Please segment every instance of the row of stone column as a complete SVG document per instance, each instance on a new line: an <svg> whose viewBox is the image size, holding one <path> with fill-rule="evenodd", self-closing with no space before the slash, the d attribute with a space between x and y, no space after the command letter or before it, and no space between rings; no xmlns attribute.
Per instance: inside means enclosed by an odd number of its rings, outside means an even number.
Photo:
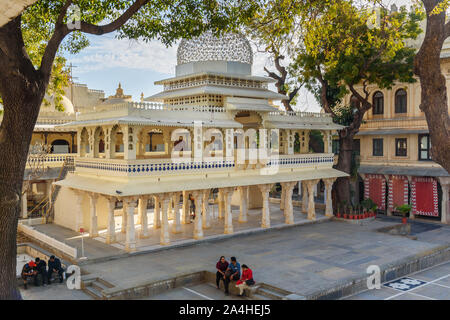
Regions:
<svg viewBox="0 0 450 320"><path fill-rule="evenodd" d="M160 229L160 245L170 245L170 233L181 233L181 224L190 224L189 195L193 198L195 205L195 213L193 239L200 239L204 237L203 230L211 227L211 214L209 206L210 189L189 191L164 193L135 197L121 197L123 203L121 232L126 234L125 247L126 251L134 251L136 247L136 241L134 215L136 207L138 208L138 219L137 223L141 225L141 229L138 238L149 238L149 231L147 209L149 199L153 196L154 202L153 229ZM242 223L248 222L248 200L249 186L219 188L218 197L219 219L224 219L224 234L230 234L234 233L231 206L232 196L236 188L240 194L240 211L238 221ZM282 197L280 207L284 210L285 224L294 224L292 194L296 181L282 183ZM308 219L315 220L315 207L313 189L318 180L304 181L304 197L302 211L308 214ZM106 196L108 220L107 224L106 243L110 244L116 242L116 237L114 211L117 198ZM257 185L262 195L262 205L261 228L267 228L271 226L270 217L269 194L273 184ZM97 210L97 200L99 195L95 193L87 193L90 201L90 227L89 231L90 237L98 237ZM326 205L326 216L333 215L331 196L332 178L325 180L327 198ZM82 212L81 203L82 195L81 191L76 191L78 195L77 212ZM79 229L82 225L82 215L77 217L76 228ZM181 193L183 197L182 209L180 213L180 199ZM173 219L172 229L169 231L169 219Z"/></svg>
<svg viewBox="0 0 450 320"><path fill-rule="evenodd" d="M312 180L306 180L301 182L303 194L302 201L302 212L307 214L307 218L310 220L316 220L314 193L314 189L320 180L318 179L314 179ZM285 223L289 224L293 224L293 209L292 198L293 190L297 182L285 182L281 183L282 191L280 203L280 209L284 211ZM323 179L325 186L326 205L325 212L325 216L333 216L332 197L332 187L335 180L336 179L331 178L327 179Z"/></svg>

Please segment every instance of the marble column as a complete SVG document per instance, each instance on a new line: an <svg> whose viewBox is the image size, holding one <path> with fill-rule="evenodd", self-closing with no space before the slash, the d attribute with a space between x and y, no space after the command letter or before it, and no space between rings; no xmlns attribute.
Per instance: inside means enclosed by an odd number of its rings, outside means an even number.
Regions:
<svg viewBox="0 0 450 320"><path fill-rule="evenodd" d="M115 207L115 200L117 200L113 197L106 197L107 207L108 219L107 230L106 239L106 243L109 244L116 242L115 225L114 211Z"/></svg>
<svg viewBox="0 0 450 320"><path fill-rule="evenodd" d="M306 181L302 181L302 211L303 213L307 213L308 211L308 190L306 185Z"/></svg>
<svg viewBox="0 0 450 320"><path fill-rule="evenodd" d="M281 192L280 205L280 209L283 210L285 209L285 205L286 191L283 185L283 183L281 183L281 190L282 188Z"/></svg>
<svg viewBox="0 0 450 320"><path fill-rule="evenodd" d="M239 222L242 223L248 222L248 186L240 186L238 188L240 195L240 207Z"/></svg>
<svg viewBox="0 0 450 320"><path fill-rule="evenodd" d="M183 191L182 193L183 197L182 210L182 214L181 223L184 224L189 224L190 222L190 213L189 208L190 210L189 201L189 192L187 191Z"/></svg>
<svg viewBox="0 0 450 320"><path fill-rule="evenodd" d="M160 210L160 197L159 195L155 195L154 198L154 213L153 218L154 216L153 227L155 229L157 229L161 227Z"/></svg>
<svg viewBox="0 0 450 320"><path fill-rule="evenodd" d="M173 196L174 212L174 220L172 226L172 233L177 234L177 233L181 233L181 224L180 205L180 197L181 193L179 192L175 192Z"/></svg>
<svg viewBox="0 0 450 320"><path fill-rule="evenodd" d="M234 232L233 227L232 220L231 201L234 190L234 188L225 188L221 190L224 196L225 217L224 222L224 233L227 234L231 234Z"/></svg>
<svg viewBox="0 0 450 320"><path fill-rule="evenodd" d="M284 209L285 223L288 224L293 224L294 222L293 209L293 205L292 200L293 190L297 182L284 182L283 184L282 182L282 187L285 191L285 195L284 199L285 205Z"/></svg>
<svg viewBox="0 0 450 320"><path fill-rule="evenodd" d="M218 217L219 219L223 219L224 215L224 196L223 192L219 189L218 196Z"/></svg>
<svg viewBox="0 0 450 320"><path fill-rule="evenodd" d="M170 243L169 225L168 220L169 203L170 203L173 196L171 193L160 194L161 204L161 221L160 240L160 244L163 245L169 245Z"/></svg>
<svg viewBox="0 0 450 320"><path fill-rule="evenodd" d="M333 212L332 195L332 189L335 179L326 179L324 180L325 186L325 191L326 197L325 201L326 205L325 214L326 216L330 217L334 216Z"/></svg>
<svg viewBox="0 0 450 320"><path fill-rule="evenodd" d="M202 191L202 223L203 229L207 229L211 227L209 207L209 201L208 201L210 193L210 189L205 189L203 190Z"/></svg>
<svg viewBox="0 0 450 320"><path fill-rule="evenodd" d="M127 212L126 203L123 199L122 202L122 218L121 229L121 233L126 233L127 227Z"/></svg>
<svg viewBox="0 0 450 320"><path fill-rule="evenodd" d="M129 252L136 251L136 243L135 230L134 215L134 211L137 205L137 199L135 198L131 198L124 201L128 202L126 204L127 218L126 233L125 250Z"/></svg>
<svg viewBox="0 0 450 320"><path fill-rule="evenodd" d="M138 219L141 226L141 229L139 234L139 238L147 238L149 237L148 226L148 214L147 210L148 202L148 198L144 196L140 196L139 198L138 211Z"/></svg>
<svg viewBox="0 0 450 320"><path fill-rule="evenodd" d="M91 238L99 236L98 235L98 226L96 204L98 196L97 194L93 193L89 193L90 207L90 224L89 235Z"/></svg>
<svg viewBox="0 0 450 320"><path fill-rule="evenodd" d="M194 239L201 239L204 237L203 233L202 222L202 218L201 214L202 208L202 191L197 191L191 192L195 202L195 210L194 231Z"/></svg>
<svg viewBox="0 0 450 320"><path fill-rule="evenodd" d="M272 186L272 184L265 184L261 185L257 185L260 190L262 194L263 203L262 214L262 218L261 227L264 228L270 228L270 216L269 197L269 193Z"/></svg>
<svg viewBox="0 0 450 320"><path fill-rule="evenodd" d="M24 220L25 219L28 217L28 213L27 198L27 192L25 189L22 194L22 197L21 216Z"/></svg>
<svg viewBox="0 0 450 320"><path fill-rule="evenodd" d="M168 214L168 218L169 220L173 220L174 218L174 209L173 211L174 207L173 200L172 198L170 199L169 200L167 214Z"/></svg>
<svg viewBox="0 0 450 320"><path fill-rule="evenodd" d="M441 210L441 223L445 224L449 224L450 222L449 201L450 179L449 177L438 177L441 187L442 191Z"/></svg>
<svg viewBox="0 0 450 320"><path fill-rule="evenodd" d="M307 215L308 220L315 220L316 218L315 208L314 195L314 188L317 184L319 180L315 179L313 180L307 180L306 183L308 194L308 217Z"/></svg>

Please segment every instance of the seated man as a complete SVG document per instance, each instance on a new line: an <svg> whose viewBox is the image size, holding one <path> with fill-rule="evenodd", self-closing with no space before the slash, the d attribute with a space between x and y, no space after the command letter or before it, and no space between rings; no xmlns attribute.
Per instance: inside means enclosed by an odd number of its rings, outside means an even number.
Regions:
<svg viewBox="0 0 450 320"><path fill-rule="evenodd" d="M57 272L61 283L63 282L63 276L64 270L62 267L60 259L56 258L52 255L49 260L48 263L48 284L52 283L51 282L51 279L53 272Z"/></svg>
<svg viewBox="0 0 450 320"><path fill-rule="evenodd" d="M37 257L35 260L36 265L35 269L37 272L36 279L37 279L39 278L39 274L42 278L42 284L45 286L47 283L47 265L45 261ZM36 281L37 286L38 281L36 280Z"/></svg>
<svg viewBox="0 0 450 320"><path fill-rule="evenodd" d="M27 289L27 280L30 278L34 279L35 285L37 280L36 277L37 272L33 269L37 266L36 265L34 262L35 261L31 261L29 262L23 266L21 274L21 276L24 282L24 288Z"/></svg>
<svg viewBox="0 0 450 320"><path fill-rule="evenodd" d="M240 276L240 265L237 261L235 257L230 257L231 262L229 265L225 274L225 282L224 280L225 288L225 294L228 295L229 293L229 283L234 280L239 280Z"/></svg>

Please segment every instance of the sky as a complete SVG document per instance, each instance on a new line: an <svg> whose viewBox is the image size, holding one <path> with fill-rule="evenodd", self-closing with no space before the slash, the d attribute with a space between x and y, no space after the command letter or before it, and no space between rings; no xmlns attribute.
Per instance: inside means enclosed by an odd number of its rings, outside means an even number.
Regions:
<svg viewBox="0 0 450 320"><path fill-rule="evenodd" d="M124 39L120 40L115 38L115 33L101 36L87 36L92 44L77 55L66 55L68 62L74 64L73 73L76 82L87 84L90 89L104 90L106 96L115 94L115 90L120 82L126 94L131 94L134 101L139 101L141 93L146 97L160 92L163 87L154 85L155 81L170 77L175 76L176 52L179 41L171 47L167 48L160 42L155 40L149 43L128 40ZM320 112L320 107L314 97L306 89L302 89L299 94L296 110ZM254 75L265 76L264 65L270 70L274 69L268 55L263 53L255 53L252 71ZM384 2L388 7L394 3L398 6L410 4L410 0L385 0ZM272 84L269 89L277 91Z"/></svg>
<svg viewBox="0 0 450 320"><path fill-rule="evenodd" d="M90 89L104 90L106 96L113 95L120 81L125 94L131 94L134 101L139 101L141 93L146 97L162 91L162 87L154 85L155 81L175 76L176 53L179 42L168 48L157 40L148 43L115 38L113 34L103 36L88 36L91 45L76 55L66 55L69 64L73 64L73 74L75 82L87 84ZM298 110L320 112L320 108L313 96L306 89L300 92L297 106ZM254 61L252 71L253 75L266 76L264 65L271 69L272 65L268 55L263 53L256 53L254 48ZM269 89L276 91L275 85L271 85Z"/></svg>

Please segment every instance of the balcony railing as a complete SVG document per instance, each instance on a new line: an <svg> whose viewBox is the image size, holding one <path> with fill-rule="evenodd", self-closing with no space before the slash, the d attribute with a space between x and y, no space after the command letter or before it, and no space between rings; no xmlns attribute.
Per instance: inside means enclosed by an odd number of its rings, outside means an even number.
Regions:
<svg viewBox="0 0 450 320"><path fill-rule="evenodd" d="M73 161L76 155L77 154L49 154L41 157L32 155L28 157L27 164L28 168L32 166L34 167L38 165L41 165L45 167L55 167L62 166L65 160L68 159Z"/></svg>
<svg viewBox="0 0 450 320"><path fill-rule="evenodd" d="M147 159L133 160L113 159L91 158L76 158L75 161L76 172L81 172L99 175L128 176L150 176L190 174L198 174L212 172L238 170L252 169L256 167L252 165L239 165L234 159L214 158L209 158L202 161L197 161L194 159ZM295 155L281 155L270 158L266 165L261 164L260 167L276 168L277 166L281 169L298 168L333 167L333 154L297 154Z"/></svg>

